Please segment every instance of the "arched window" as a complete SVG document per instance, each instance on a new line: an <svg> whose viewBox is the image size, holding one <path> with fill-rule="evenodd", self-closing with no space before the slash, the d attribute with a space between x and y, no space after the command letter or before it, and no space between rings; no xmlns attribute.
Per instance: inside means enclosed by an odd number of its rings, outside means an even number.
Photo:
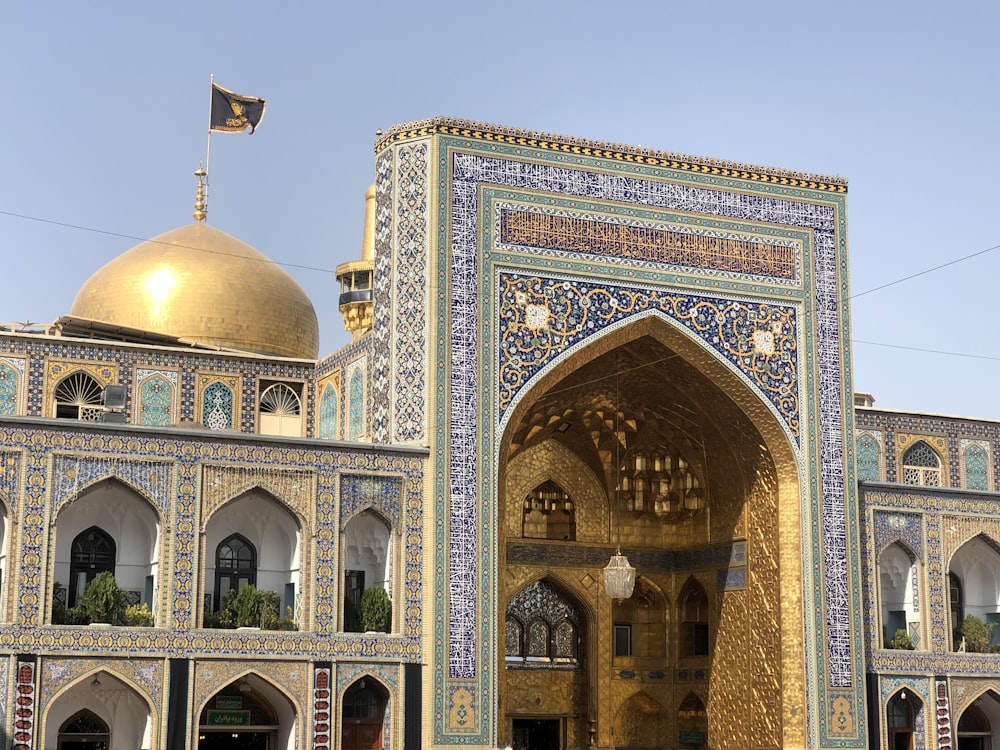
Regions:
<svg viewBox="0 0 1000 750"><path fill-rule="evenodd" d="M989 491L989 474L987 453L981 446L973 444L968 447L965 452L965 480L967 489Z"/></svg>
<svg viewBox="0 0 1000 750"><path fill-rule="evenodd" d="M87 421L102 421L104 412L102 405L102 399L103 387L96 379L83 372L75 372L61 380L55 388L55 418L75 419Z"/></svg>
<svg viewBox="0 0 1000 750"><path fill-rule="evenodd" d="M239 590L248 585L256 585L257 569L257 550L245 537L234 533L217 546L216 557L215 594L215 609L220 610L229 591L234 589Z"/></svg>
<svg viewBox="0 0 1000 750"><path fill-rule="evenodd" d="M512 598L507 606L505 640L505 656L508 666L515 666L520 663L537 667L555 663L568 664L577 664L579 659L580 639L580 616L575 606L553 586L545 581L538 581L525 587Z"/></svg>
<svg viewBox="0 0 1000 750"><path fill-rule="evenodd" d="M999 636L994 623L1000 623L1000 557L995 542L981 535L972 538L960 546L953 555L948 565L949 583L949 609L952 615L953 647L973 652L987 652Z"/></svg>
<svg viewBox="0 0 1000 750"><path fill-rule="evenodd" d="M58 740L59 750L107 750L110 746L110 734L108 725L92 712L87 710L82 710L72 715L60 728Z"/></svg>
<svg viewBox="0 0 1000 750"><path fill-rule="evenodd" d="M301 436L302 432L301 407L301 400L298 392L286 383L276 383L267 387L261 395L259 408L260 430L261 434L295 437Z"/></svg>
<svg viewBox="0 0 1000 750"><path fill-rule="evenodd" d="M552 481L546 481L531 491L525 499L522 517L522 537L529 538L571 541L576 539L576 528L574 504L571 498L559 485Z"/></svg>
<svg viewBox="0 0 1000 750"><path fill-rule="evenodd" d="M887 749L892 750L912 750L914 726L913 721L913 698L904 691L899 692L890 699L887 708L887 726L888 740Z"/></svg>
<svg viewBox="0 0 1000 750"><path fill-rule="evenodd" d="M550 658L551 640L549 625L541 618L537 618L528 623L526 650L526 655L529 660L547 660Z"/></svg>
<svg viewBox="0 0 1000 750"><path fill-rule="evenodd" d="M505 621L505 658L523 659L525 655L523 634L524 636L523 625L515 617L508 615Z"/></svg>
<svg viewBox="0 0 1000 750"><path fill-rule="evenodd" d="M888 546L878 558L879 588L878 592L882 625L883 647L904 647L897 642L893 645L896 632L902 630L908 637L910 631L909 624L918 621L917 604L919 600L916 589L917 583L916 560L904 547L897 543Z"/></svg>
<svg viewBox="0 0 1000 750"><path fill-rule="evenodd" d="M92 526L75 537L71 546L69 597L69 606L75 606L84 593L89 582L105 571L115 574L116 544L111 536L97 526Z"/></svg>
<svg viewBox="0 0 1000 750"><path fill-rule="evenodd" d="M319 433L318 437L321 439L330 440L336 439L337 435L338 417L338 395L332 386L328 383L324 388L320 399L319 414Z"/></svg>
<svg viewBox="0 0 1000 750"><path fill-rule="evenodd" d="M706 591L698 581L690 580L680 598L681 605L680 620L681 629L680 638L680 656L707 656L709 652L709 601Z"/></svg>
<svg viewBox="0 0 1000 750"><path fill-rule="evenodd" d="M941 464L939 455L925 442L919 441L904 453L903 460L903 483L910 485L933 486L941 486Z"/></svg>
<svg viewBox="0 0 1000 750"><path fill-rule="evenodd" d="M877 441L871 434L864 434L857 439L857 463L858 481L876 482L880 480L880 449Z"/></svg>
<svg viewBox="0 0 1000 750"><path fill-rule="evenodd" d="M663 661L666 657L666 636L667 622L666 603L658 588L648 579L643 576L638 576L631 596L628 600L615 601L612 606L612 614L614 622L614 644L613 657L637 657L645 660L645 666L663 666Z"/></svg>

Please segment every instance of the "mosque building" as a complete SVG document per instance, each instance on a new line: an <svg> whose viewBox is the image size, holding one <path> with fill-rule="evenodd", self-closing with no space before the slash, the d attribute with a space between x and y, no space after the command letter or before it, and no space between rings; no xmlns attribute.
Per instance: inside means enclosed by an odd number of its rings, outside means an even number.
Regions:
<svg viewBox="0 0 1000 750"><path fill-rule="evenodd" d="M996 511L996 423L876 409L872 397L852 394L845 180L442 118L396 126L378 135L360 259L339 264L340 308L353 341L332 355L319 352L319 321L302 287L263 254L206 222L200 175L194 222L143 242L94 272L62 318L44 327L0 326L0 725L15 750L359 750L441 748L961 748L988 750L1000 717L993 624L1000 620L1000 515Z"/></svg>

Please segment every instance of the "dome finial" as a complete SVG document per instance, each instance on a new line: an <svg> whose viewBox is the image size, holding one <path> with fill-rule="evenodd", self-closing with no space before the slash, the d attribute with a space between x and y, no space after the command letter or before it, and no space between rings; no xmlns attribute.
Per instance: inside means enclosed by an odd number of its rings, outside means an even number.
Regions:
<svg viewBox="0 0 1000 750"><path fill-rule="evenodd" d="M194 172L198 179L198 184L196 196L195 209L193 216L196 221L203 222L207 216L207 201L205 195L206 181L207 173L201 166Z"/></svg>

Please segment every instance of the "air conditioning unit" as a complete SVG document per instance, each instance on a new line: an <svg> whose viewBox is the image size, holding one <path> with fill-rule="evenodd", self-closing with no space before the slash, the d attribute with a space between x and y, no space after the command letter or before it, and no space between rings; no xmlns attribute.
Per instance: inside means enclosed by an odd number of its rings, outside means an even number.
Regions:
<svg viewBox="0 0 1000 750"><path fill-rule="evenodd" d="M102 396L102 402L105 407L112 409L120 409L125 407L126 389L124 385L109 385L105 387Z"/></svg>

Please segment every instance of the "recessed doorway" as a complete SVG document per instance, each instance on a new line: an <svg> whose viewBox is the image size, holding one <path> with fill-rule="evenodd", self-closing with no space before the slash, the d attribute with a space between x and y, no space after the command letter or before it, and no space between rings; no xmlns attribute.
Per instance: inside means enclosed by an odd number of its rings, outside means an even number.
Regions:
<svg viewBox="0 0 1000 750"><path fill-rule="evenodd" d="M512 744L513 750L562 750L563 745L562 741L564 733L563 728L563 719L539 718L513 718L512 723Z"/></svg>

